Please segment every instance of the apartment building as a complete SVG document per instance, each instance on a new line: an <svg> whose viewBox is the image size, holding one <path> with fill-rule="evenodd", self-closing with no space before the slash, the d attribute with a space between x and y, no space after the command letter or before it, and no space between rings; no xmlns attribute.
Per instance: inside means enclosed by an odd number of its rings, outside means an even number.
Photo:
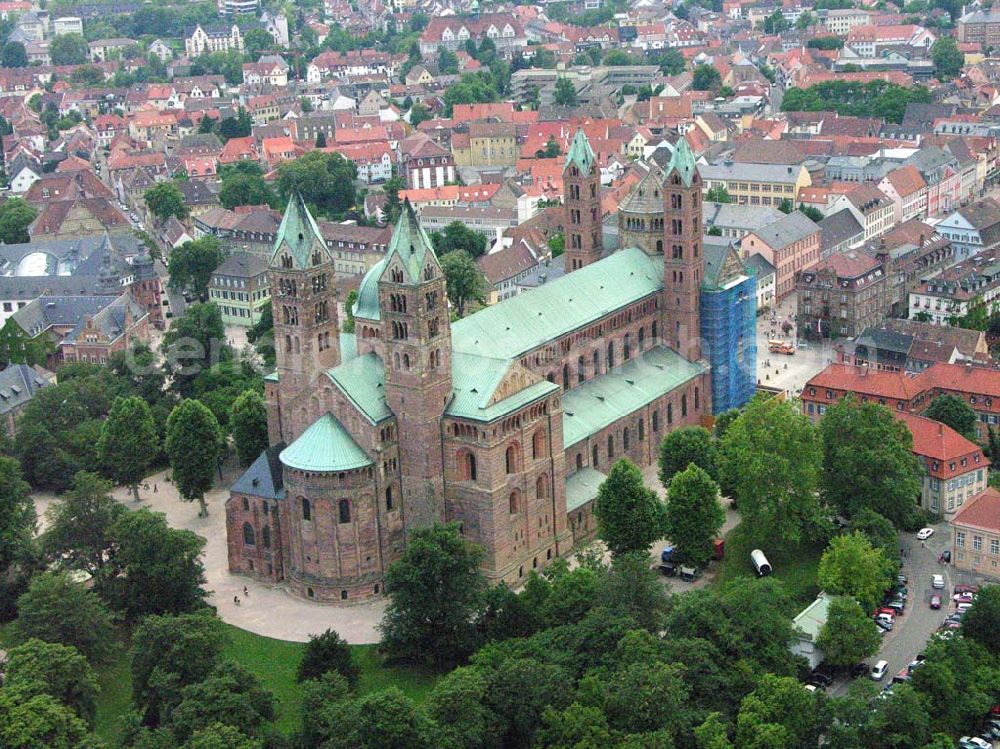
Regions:
<svg viewBox="0 0 1000 749"><path fill-rule="evenodd" d="M798 337L811 339L845 337L855 337L868 327L878 324L886 315L890 306L887 270L878 259L860 250L850 250L830 255L796 274L797 315Z"/></svg>
<svg viewBox="0 0 1000 749"><path fill-rule="evenodd" d="M992 487L988 487L969 501L954 517L951 524L952 542L952 563L957 570L981 575L994 579L1000 578L1000 491Z"/></svg>
<svg viewBox="0 0 1000 749"><path fill-rule="evenodd" d="M740 253L743 260L760 253L775 269L775 296L778 303L795 290L795 273L815 263L820 259L820 227L799 211L794 211L778 221L759 230L750 232L740 240Z"/></svg>
<svg viewBox="0 0 1000 749"><path fill-rule="evenodd" d="M727 161L721 164L699 166L699 172L701 173L705 192L713 188L724 187L735 203L754 206L778 206L785 200L793 203L801 188L808 187L812 184L809 172L801 165L757 164Z"/></svg>
<svg viewBox="0 0 1000 749"><path fill-rule="evenodd" d="M253 327L259 321L264 309L270 305L270 292L267 276L268 262L263 257L244 252L238 252L230 255L212 274L209 285L209 298L219 307L224 324L245 327Z"/></svg>

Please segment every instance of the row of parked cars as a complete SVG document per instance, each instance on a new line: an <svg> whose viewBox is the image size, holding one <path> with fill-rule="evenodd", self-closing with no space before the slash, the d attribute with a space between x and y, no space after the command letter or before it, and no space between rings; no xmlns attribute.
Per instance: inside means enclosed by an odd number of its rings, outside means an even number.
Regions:
<svg viewBox="0 0 1000 749"><path fill-rule="evenodd" d="M984 722L983 727L978 736L964 736L959 739L958 745L959 749L992 749L1000 738L1000 705L994 705Z"/></svg>

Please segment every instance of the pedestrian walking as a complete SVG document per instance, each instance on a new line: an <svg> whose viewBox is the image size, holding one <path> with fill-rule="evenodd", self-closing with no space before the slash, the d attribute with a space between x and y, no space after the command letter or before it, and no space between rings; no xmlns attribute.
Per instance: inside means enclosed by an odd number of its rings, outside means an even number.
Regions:
<svg viewBox="0 0 1000 749"><path fill-rule="evenodd" d="M248 589L245 585L243 588L243 590L244 596L248 597L249 596Z"/></svg>
<svg viewBox="0 0 1000 749"><path fill-rule="evenodd" d="M234 604L237 606L241 605L240 604L240 600L238 596L236 595L234 595Z"/></svg>
<svg viewBox="0 0 1000 749"><path fill-rule="evenodd" d="M153 493L157 493L158 490L157 485L158 484L154 483L153 488Z"/></svg>

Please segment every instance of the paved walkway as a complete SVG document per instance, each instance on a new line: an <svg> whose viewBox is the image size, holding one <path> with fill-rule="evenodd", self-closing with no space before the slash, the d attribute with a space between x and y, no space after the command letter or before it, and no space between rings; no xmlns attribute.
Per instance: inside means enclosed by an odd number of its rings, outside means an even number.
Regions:
<svg viewBox="0 0 1000 749"><path fill-rule="evenodd" d="M214 489L207 497L209 516L204 518L198 517L198 504L181 501L173 485L165 481L163 472L148 478L149 490L140 487L141 504L136 505L127 489L118 489L113 493L116 499L131 508L143 506L165 514L171 527L190 529L207 540L203 558L209 594L208 601L217 608L220 617L227 623L251 632L276 639L303 642L312 634L318 634L329 628L336 630L347 642L354 644L377 643L380 638L375 626L381 621L387 604L386 600L343 606L330 606L311 602L295 597L279 586L268 585L228 571L224 503L228 490ZM40 495L35 497L39 517L52 500L52 496ZM242 605L236 606L233 599L238 594ZM232 479L227 477L224 485L228 486ZM247 596L242 592L245 585L248 591ZM154 483L158 491L153 493Z"/></svg>
<svg viewBox="0 0 1000 749"><path fill-rule="evenodd" d="M303 642L331 627L351 644L371 644L380 641L377 625L383 617L387 604L385 599L351 605L326 605L305 600L292 595L281 586L269 585L244 576L231 574L228 569L224 505L229 490L216 488L206 496L210 514L204 518L198 516L198 503L186 503L180 499L173 484L165 480L165 472L149 476L147 489L140 487L141 503L135 504L127 488L115 489L114 498L132 509L143 506L165 514L171 527L191 530L207 540L204 555L208 600L226 623L257 634L282 640ZM674 579L661 578L666 586L678 592L707 585L715 575L710 571L693 583L684 583ZM40 531L44 526L44 511L56 500L52 495L36 494L34 498L40 521ZM664 491L657 477L656 465L644 469L645 482L663 497ZM727 505L723 535L736 525L739 516ZM666 542L658 542L650 549L651 560L658 563L660 551ZM228 475L222 486L228 486L235 478ZM242 605L235 606L234 596L239 596Z"/></svg>

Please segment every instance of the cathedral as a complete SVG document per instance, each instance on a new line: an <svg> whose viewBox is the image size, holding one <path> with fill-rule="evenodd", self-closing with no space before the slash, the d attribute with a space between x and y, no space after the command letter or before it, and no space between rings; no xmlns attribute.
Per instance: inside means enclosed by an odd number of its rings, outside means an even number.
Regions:
<svg viewBox="0 0 1000 749"><path fill-rule="evenodd" d="M624 457L643 467L654 463L663 434L680 426L710 423L713 410L713 352L703 350L702 312L706 295L736 290L732 252L702 247L702 184L692 152L682 138L665 169L642 182L642 204L658 208L635 233L642 240L605 253L600 200L600 167L582 129L576 134L565 160L565 276L452 322L444 275L430 240L408 202L395 228L386 256L363 277L354 309L355 334L341 333L334 288L334 261L302 199L293 197L286 209L269 266L278 368L265 381L270 446L234 484L226 505L229 570L287 586L300 596L321 601L355 601L382 594L386 569L403 554L410 531L440 521L457 521L465 538L483 547L486 579L517 587L533 569L540 569L594 535L593 500L612 463ZM729 316L742 321L726 334L741 335L753 305L741 292L728 296ZM727 366L736 371L754 347L751 340L726 347Z"/></svg>

